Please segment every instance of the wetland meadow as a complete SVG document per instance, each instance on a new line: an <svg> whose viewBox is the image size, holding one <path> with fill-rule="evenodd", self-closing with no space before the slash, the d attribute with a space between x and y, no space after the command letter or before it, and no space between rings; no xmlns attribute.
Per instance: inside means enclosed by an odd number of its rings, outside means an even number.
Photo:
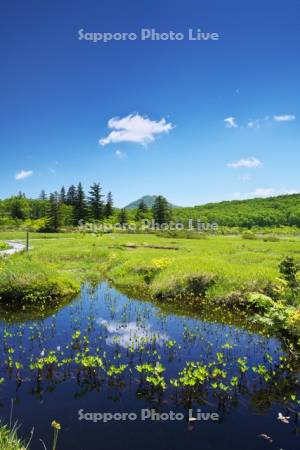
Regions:
<svg viewBox="0 0 300 450"><path fill-rule="evenodd" d="M299 378L299 309L296 295L292 296L282 265L288 255L297 259L300 251L300 238L296 235L282 236L277 239L268 239L264 236L249 239L238 235L200 235L196 238L172 237L165 238L160 235L126 233L93 234L73 233L31 233L29 251L0 257L0 330L1 362L0 375L1 417L6 427L1 428L0 449L47 448L97 449L110 441L113 448L140 448L140 443L151 450L160 438L160 448L169 448L168 441L172 438L172 448L201 448L248 449L282 448L292 450L298 448L300 399ZM13 242L24 243L24 231L0 232L3 250Z"/></svg>

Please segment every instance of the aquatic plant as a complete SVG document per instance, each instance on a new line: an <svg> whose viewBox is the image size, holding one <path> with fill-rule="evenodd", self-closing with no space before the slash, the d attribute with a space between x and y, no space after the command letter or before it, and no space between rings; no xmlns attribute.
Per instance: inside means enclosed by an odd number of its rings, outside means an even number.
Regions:
<svg viewBox="0 0 300 450"><path fill-rule="evenodd" d="M136 366L136 369L139 373L146 374L146 378L145 376L146 381L156 389L166 389L167 385L164 376L161 374L166 370L160 362L157 362L153 364L148 363Z"/></svg>
<svg viewBox="0 0 300 450"><path fill-rule="evenodd" d="M56 450L57 448L58 435L60 430L61 430L61 426L56 420L52 421L51 425L54 431L53 440L52 450Z"/></svg>

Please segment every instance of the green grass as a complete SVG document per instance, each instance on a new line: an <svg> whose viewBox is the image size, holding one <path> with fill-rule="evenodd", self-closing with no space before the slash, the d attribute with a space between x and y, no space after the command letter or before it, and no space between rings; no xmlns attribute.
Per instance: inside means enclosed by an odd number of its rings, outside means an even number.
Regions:
<svg viewBox="0 0 300 450"><path fill-rule="evenodd" d="M295 239L266 242L261 239L253 240L246 240L239 237L211 236L206 239L166 239L152 235L109 234L97 237L77 235L43 235L44 240L40 234L30 235L31 245L30 256L16 254L10 261L6 260L0 273L0 284L2 290L8 281L8 273L31 273L27 283L35 273L44 273L45 271L67 275L76 280L82 282L86 279L98 279L104 274L118 285L147 287L151 294L156 294L164 290L169 290L177 283L190 276L209 275L215 277L215 285L209 289L208 295L212 297L223 296L243 286L263 288L268 282L272 282L279 276L278 264L285 255L293 255L296 261L300 262L300 240ZM160 247L175 247L179 249L149 248L150 245ZM137 249L126 246L131 243L137 245ZM16 238L21 236L16 232ZM12 233L10 239L15 237Z"/></svg>
<svg viewBox="0 0 300 450"><path fill-rule="evenodd" d="M3 242L0 242L0 251L9 249L10 247L7 243Z"/></svg>
<svg viewBox="0 0 300 450"><path fill-rule="evenodd" d="M0 424L0 450L26 450L27 446L18 438L17 433L17 427L13 427L11 430L8 426Z"/></svg>
<svg viewBox="0 0 300 450"><path fill-rule="evenodd" d="M0 295L5 301L18 300L52 299L78 292L80 284L88 280L94 282L104 278L109 280L116 286L143 297L159 299L174 297L183 304L188 296L193 295L198 298L204 295L207 301L214 302L235 297L244 300L249 293L262 293L278 300L281 294L277 292L280 287L278 265L285 256L293 256L296 262L300 263L300 239L294 238L265 241L262 236L252 241L238 236L209 236L205 239L189 239L167 238L146 234L113 234L98 236L74 234L63 235L41 234L30 235L30 255L20 254L0 260ZM20 233L11 234L9 239L20 238ZM0 232L0 240L4 236Z"/></svg>

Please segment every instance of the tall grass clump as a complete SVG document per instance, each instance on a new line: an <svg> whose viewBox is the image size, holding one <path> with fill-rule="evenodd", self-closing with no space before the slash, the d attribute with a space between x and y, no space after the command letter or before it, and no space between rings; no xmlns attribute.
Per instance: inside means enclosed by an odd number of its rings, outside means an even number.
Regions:
<svg viewBox="0 0 300 450"><path fill-rule="evenodd" d="M18 438L17 433L18 429L16 425L11 428L10 428L6 425L0 424L0 450L27 450L28 446Z"/></svg>
<svg viewBox="0 0 300 450"><path fill-rule="evenodd" d="M7 243L3 242L0 242L0 251L9 249L10 247Z"/></svg>

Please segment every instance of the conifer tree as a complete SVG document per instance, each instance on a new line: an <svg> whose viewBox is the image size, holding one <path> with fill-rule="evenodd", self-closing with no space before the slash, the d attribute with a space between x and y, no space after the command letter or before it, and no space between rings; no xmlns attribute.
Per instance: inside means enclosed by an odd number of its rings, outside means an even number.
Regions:
<svg viewBox="0 0 300 450"><path fill-rule="evenodd" d="M39 197L40 200L47 200L47 196L45 190L43 190L45 189L41 190Z"/></svg>
<svg viewBox="0 0 300 450"><path fill-rule="evenodd" d="M75 205L76 199L76 187L73 185L71 185L68 190L67 192L66 199L66 204L73 206Z"/></svg>
<svg viewBox="0 0 300 450"><path fill-rule="evenodd" d="M94 183L90 188L88 202L89 205L91 218L95 220L99 220L103 219L104 213L104 205L102 200L103 196L101 193L101 187L99 183Z"/></svg>
<svg viewBox="0 0 300 450"><path fill-rule="evenodd" d="M107 201L105 205L105 217L108 218L113 215L113 198L111 192L109 192L107 196Z"/></svg>
<svg viewBox="0 0 300 450"><path fill-rule="evenodd" d="M125 208L122 208L119 213L118 218L118 222L122 225L126 224L128 220L128 217L127 212Z"/></svg>
<svg viewBox="0 0 300 450"><path fill-rule="evenodd" d="M62 204L66 204L66 193L65 188L63 185L60 192L60 201Z"/></svg>
<svg viewBox="0 0 300 450"><path fill-rule="evenodd" d="M139 211L143 213L144 213L148 212L148 208L146 204L143 199L139 202L138 209Z"/></svg>
<svg viewBox="0 0 300 450"><path fill-rule="evenodd" d="M76 194L74 206L74 211L73 215L74 221L74 225L78 225L79 221L81 220L85 220L87 217L87 210L86 199L82 184L79 182L76 192Z"/></svg>
<svg viewBox="0 0 300 450"><path fill-rule="evenodd" d="M146 216L148 212L148 208L144 200L141 200L139 203L136 213L135 218L136 220L140 220L146 217Z"/></svg>
<svg viewBox="0 0 300 450"><path fill-rule="evenodd" d="M49 199L49 203L47 211L47 230L54 232L58 231L61 225L61 205L59 200L59 196L57 192L55 192L50 194Z"/></svg>
<svg viewBox="0 0 300 450"><path fill-rule="evenodd" d="M156 223L161 224L169 222L171 218L171 211L168 202L165 197L161 196L157 196L154 203L152 210L153 214L153 217Z"/></svg>

